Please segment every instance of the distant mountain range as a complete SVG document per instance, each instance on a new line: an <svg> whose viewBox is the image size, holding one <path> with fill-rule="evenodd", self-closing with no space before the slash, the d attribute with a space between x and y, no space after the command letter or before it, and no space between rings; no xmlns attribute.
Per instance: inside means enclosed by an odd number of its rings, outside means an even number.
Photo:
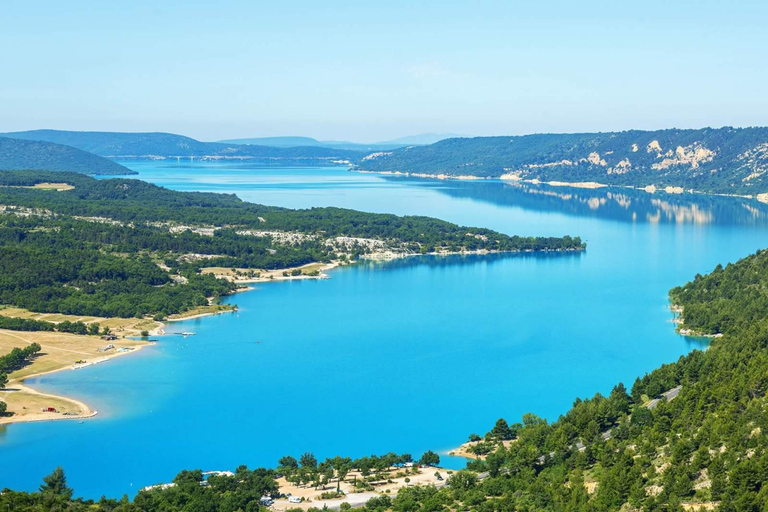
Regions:
<svg viewBox="0 0 768 512"><path fill-rule="evenodd" d="M0 137L0 170L36 169L58 171L71 171L94 175L121 175L136 174L135 172L109 159L75 148L64 145L47 142L22 140Z"/></svg>
<svg viewBox="0 0 768 512"><path fill-rule="evenodd" d="M203 142L185 136L167 133L86 132L50 130L35 130L0 134L0 137L49 142L71 146L101 156L113 158L181 157L255 158L297 160L339 160L356 159L360 157L360 153L339 148L317 147L274 147L231 143Z"/></svg>
<svg viewBox="0 0 768 512"><path fill-rule="evenodd" d="M401 144L428 140L440 135L427 134L381 143L402 145L391 149L361 144L357 149L333 146L353 143L319 141L306 137L273 137L224 142L203 142L184 136L166 133L80 132L44 130L0 134L3 142L0 146L0 169L36 168L54 170L69 170L93 174L129 174L128 169L104 158L160 158L189 157L213 159L249 159L303 163L313 165L325 163L349 163L359 170L460 178L497 178L532 181L640 187L670 187L703 192L752 195L768 194L768 128L677 129L573 134L540 134L521 136L458 138L445 139L429 145Z"/></svg>
<svg viewBox="0 0 768 512"><path fill-rule="evenodd" d="M257 145L279 147L320 147L361 151L378 151L395 149L411 145L422 145L431 144L445 139L460 136L455 134L443 134L425 133L391 140L367 144L344 141L322 141L309 137L286 136L280 137L267 137L221 140L220 143Z"/></svg>
<svg viewBox="0 0 768 512"><path fill-rule="evenodd" d="M371 154L362 158L358 165L361 170L411 173L449 177L501 178L550 182L594 182L610 185L677 187L706 192L743 194L768 193L768 128L736 128L726 127L717 129L638 131L572 134L542 134L519 136L448 139L430 145L403 148Z"/></svg>

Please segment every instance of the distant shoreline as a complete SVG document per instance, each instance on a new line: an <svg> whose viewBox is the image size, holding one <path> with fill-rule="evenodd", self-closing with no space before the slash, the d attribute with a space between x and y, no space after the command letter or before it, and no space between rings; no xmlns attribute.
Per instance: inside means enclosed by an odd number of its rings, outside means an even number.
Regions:
<svg viewBox="0 0 768 512"><path fill-rule="evenodd" d="M754 195L718 193L701 191L693 189L685 189L679 186L672 186L658 187L654 185L641 186L606 184L592 181L586 182L542 181L538 179L523 179L512 174L503 174L499 176L492 176L484 177L473 175L462 175L419 173L404 171L378 171L350 168L349 171L364 174L371 174L397 176L408 178L416 178L433 179L449 181L456 181L493 180L505 182L516 182L555 187L565 187L591 189L609 188L614 189L628 189L642 191L652 194L659 192L678 195L683 194L689 194L750 199L763 203L768 204L768 193L759 193Z"/></svg>

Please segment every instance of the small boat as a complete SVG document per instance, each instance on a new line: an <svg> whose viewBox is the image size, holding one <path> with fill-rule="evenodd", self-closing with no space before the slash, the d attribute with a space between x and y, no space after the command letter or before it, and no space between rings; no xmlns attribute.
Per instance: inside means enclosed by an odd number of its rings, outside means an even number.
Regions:
<svg viewBox="0 0 768 512"><path fill-rule="evenodd" d="M193 336L197 333L193 332L181 332L182 336Z"/></svg>

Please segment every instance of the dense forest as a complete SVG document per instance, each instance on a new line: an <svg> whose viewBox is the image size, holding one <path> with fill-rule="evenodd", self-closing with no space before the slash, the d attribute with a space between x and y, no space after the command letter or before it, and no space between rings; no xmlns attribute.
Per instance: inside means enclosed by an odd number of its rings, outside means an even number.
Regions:
<svg viewBox="0 0 768 512"><path fill-rule="evenodd" d="M200 272L203 266L271 270L342 258L349 261L374 250L390 250L405 254L485 250L496 251L580 250L585 246L578 237L546 238L509 236L489 230L463 227L430 218L372 214L335 208L292 210L246 203L231 195L177 192L136 180L96 180L78 173L0 172L0 236L0 304L14 305L35 311L107 317L164 316L187 311L233 291L237 285ZM59 191L24 188L43 182L65 182L74 186L73 190ZM43 327L24 324L19 328Z"/></svg>
<svg viewBox="0 0 768 512"><path fill-rule="evenodd" d="M135 172L109 159L78 149L64 145L42 141L31 141L0 137L0 170L43 169L54 171L71 171L94 175L125 175L136 174Z"/></svg>
<svg viewBox="0 0 768 512"><path fill-rule="evenodd" d="M468 463L468 468L451 475L445 488L415 487L402 490L394 497L373 498L365 507L369 511L426 512L469 510L481 512L508 511L680 511L687 507L715 507L723 511L767 511L768 505L768 436L768 302L759 300L768 276L767 253L763 251L671 291L671 297L683 310L686 324L704 330L713 325L707 315L687 317L693 307L714 312L710 318L729 318L716 328L725 334L704 351L697 350L636 380L630 391L618 383L608 395L576 400L569 411L552 423L529 413L513 424L500 419L484 437L473 434L470 439L482 444L484 457ZM51 489L48 480L61 480L63 473L50 476L39 493L5 492L0 497L0 505L10 510L38 510L41 505L56 503L78 509L89 506L101 510L256 510L256 495L275 492L269 469L252 472L240 467L235 475L200 486L195 472L181 472L174 488L142 492L133 500L95 502L71 501L71 492L64 484ZM299 475L302 466L290 458L283 458L277 471ZM338 478L352 462L345 463L329 470ZM744 290L755 290L755 295L743 294ZM257 485L249 475L259 475ZM674 389L680 394L663 394Z"/></svg>
<svg viewBox="0 0 768 512"><path fill-rule="evenodd" d="M761 250L735 264L719 265L708 275L696 275L694 280L683 286L674 288L670 293L672 301L683 308L682 321L681 326L698 333L714 335L741 331L747 329L763 320L768 308L768 250Z"/></svg>
<svg viewBox="0 0 768 512"><path fill-rule="evenodd" d="M510 176L544 181L587 182L592 181L612 185L678 187L706 192L745 194L768 193L768 128L725 128L720 129L637 131L573 134L542 134L506 137L487 137L447 139L428 146L410 147L369 155L356 163L360 169L375 171L395 171L435 175L493 177Z"/></svg>

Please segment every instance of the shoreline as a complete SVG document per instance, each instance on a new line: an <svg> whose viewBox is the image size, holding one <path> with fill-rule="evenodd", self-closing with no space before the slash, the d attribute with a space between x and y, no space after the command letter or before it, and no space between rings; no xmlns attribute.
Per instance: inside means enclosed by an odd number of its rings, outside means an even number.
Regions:
<svg viewBox="0 0 768 512"><path fill-rule="evenodd" d="M76 368L67 366L30 374L20 378L10 379L5 389L0 390L0 399L6 401L9 394L21 392L36 397L47 397L54 401L62 402L79 410L79 413L65 416L61 413L42 412L25 414L21 416L0 416L0 425L72 419L89 419L97 415L98 411L91 409L86 403L71 397L41 392L24 384L25 380ZM471 251L416 253L397 253L390 251L375 252L367 255L361 255L358 261L389 261L401 258L424 256L476 255L546 252L580 252L586 249L521 250L507 251L475 250ZM269 271L270 277L261 277L250 279L233 279L233 283L246 285L250 284L313 279L329 279L330 277L326 272L345 265L338 260L320 266L318 275L312 276L307 275L285 276L282 272L319 265L316 262L292 268ZM167 318L162 321L155 321L158 325L149 332L149 336L171 336L177 334L164 332L169 323L191 320L222 314L236 312L237 308L199 313L179 318ZM106 362L116 357L132 354L147 346L154 345L154 342L147 341L133 347L130 351L107 354L91 362L89 366ZM232 292L232 294L256 290L253 286L244 286ZM358 262L349 262L350 265Z"/></svg>
<svg viewBox="0 0 768 512"><path fill-rule="evenodd" d="M296 280L329 279L330 277L326 272L344 265L338 261L333 261L323 265L318 269L319 274L314 276L306 275L282 275L282 273L296 269L302 269L319 265L316 263L310 263L296 267L292 267L285 269L278 269L266 272L269 277L257 277L245 279L233 279L234 284L249 284L264 283ZM250 287L245 287L232 292L237 293L255 289Z"/></svg>
<svg viewBox="0 0 768 512"><path fill-rule="evenodd" d="M423 256L437 256L441 257L454 256L484 255L499 254L522 254L545 253L559 253L582 252L586 251L586 248L572 248L567 249L543 249L537 250L533 249L513 250L491 250L483 249L463 251L436 251L425 253L398 253L390 251L383 251L360 255L360 260L375 261L390 261L396 259Z"/></svg>
<svg viewBox="0 0 768 512"><path fill-rule="evenodd" d="M724 337L722 333L711 334L707 333L702 333L683 327L684 324L683 307L676 304L670 304L669 309L675 315L672 321L676 324L676 333L685 337L702 338L713 339Z"/></svg>
<svg viewBox="0 0 768 512"><path fill-rule="evenodd" d="M81 368L64 367L35 373L19 378L10 379L4 389L0 390L0 398L6 401L9 394L21 393L27 395L47 398L55 402L61 402L79 409L80 412L69 415L57 412L42 412L31 413L20 416L0 416L0 425L11 425L9 424L80 419L81 420L92 418L98 414L97 410L92 409L84 402L75 398L51 393L45 393L25 384L26 380L68 370L83 369ZM114 352L92 361L92 365L103 363L115 358L135 353L145 347L155 344L151 342L146 343L132 347L132 350L125 352Z"/></svg>
<svg viewBox="0 0 768 512"><path fill-rule="evenodd" d="M14 424L77 419L81 420L93 418L97 415L98 411L90 408L85 402L67 396L41 392L29 386L24 384L25 380L73 369L72 367L62 367L31 374L20 378L9 379L5 389L0 390L0 399L7 401L8 394L21 393L37 397L46 397L56 402L61 402L78 409L79 413L65 416L61 413L43 412L32 413L21 415L0 416L0 426ZM256 278L252 280L233 281L238 284L286 281L308 279L328 279L329 277L325 272L341 266L341 262L332 262L321 266L319 276L283 276L281 272L292 269L280 269L273 271L281 274L271 279L267 278ZM176 333L165 333L167 323L184 321L238 311L234 308L229 310L222 310L200 313L181 318L168 318L157 322L157 326L150 331L150 336L170 336ZM154 342L145 342L126 352L114 352L92 361L92 365L103 363L117 357L134 353L147 346L154 345ZM232 293L237 293L255 290L255 288L246 286L238 289ZM316 265L316 263L311 263L298 268Z"/></svg>
<svg viewBox="0 0 768 512"><path fill-rule="evenodd" d="M690 194L721 197L728 197L754 200L768 205L768 193L759 193L754 195L744 194L733 194L713 192L708 192L692 189L685 189L679 186L660 186L650 185L642 186L607 184L592 181L584 182L568 182L555 180L547 181L542 181L537 178L529 179L524 179L512 174L503 174L499 176L492 176L484 177L472 175L453 175L442 173L438 174L416 173L405 171L375 171L351 168L350 171L365 174L372 174L443 180L448 181L495 180L503 182L517 182L556 187L564 187L590 189L609 188L629 189L646 192L652 194L659 192L675 195Z"/></svg>
<svg viewBox="0 0 768 512"><path fill-rule="evenodd" d="M468 441L455 448L445 451L445 455L452 457L457 457L474 460L483 460L488 454L478 455L470 450L481 443L490 443L494 445L495 449L487 453L491 453L500 447L508 448L513 443L517 440L494 441L496 440L488 441L482 439L479 441Z"/></svg>

